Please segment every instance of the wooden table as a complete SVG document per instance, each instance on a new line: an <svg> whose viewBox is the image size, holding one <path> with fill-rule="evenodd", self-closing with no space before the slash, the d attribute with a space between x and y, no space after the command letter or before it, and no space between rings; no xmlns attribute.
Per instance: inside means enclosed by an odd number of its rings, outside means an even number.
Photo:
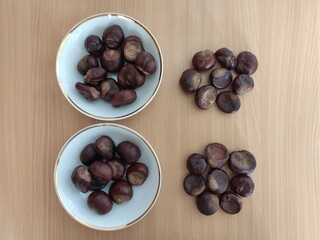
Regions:
<svg viewBox="0 0 320 240"><path fill-rule="evenodd" d="M0 213L0 239L169 239L320 239L320 197L319 64L319 6L315 0L257 1L252 0L232 1L99 1L59 0L51 1L29 0L0 0L0 58L1 84L0 101L1 111L0 130L1 136ZM81 19L100 12L120 12L140 20L154 33L162 49L164 60L164 76L163 83L156 97L146 109L132 118L118 122L136 130L148 139L158 154L162 166L163 184L159 198L154 208L142 221L125 230L113 232L99 232L85 227L73 220L61 207L54 190L53 179L53 170L57 154L64 143L72 134L84 127L98 122L79 113L64 98L57 84L55 73L55 58L59 44L66 32ZM230 150L247 149L256 155L258 167L252 175L256 185L255 193L244 201L243 211L236 215L228 215L221 211L210 217L203 216L197 211L194 199L186 195L182 186L182 182L187 173L184 162L191 152L202 152L208 142L223 142ZM193 96L184 94L179 87L178 81L182 71L189 67L193 53L205 49L215 50L226 45L236 53L245 50L254 52L260 61L258 71L253 75L256 85L252 92L241 97L241 110L233 115L223 114L215 107L207 111L200 110L195 106Z"/></svg>

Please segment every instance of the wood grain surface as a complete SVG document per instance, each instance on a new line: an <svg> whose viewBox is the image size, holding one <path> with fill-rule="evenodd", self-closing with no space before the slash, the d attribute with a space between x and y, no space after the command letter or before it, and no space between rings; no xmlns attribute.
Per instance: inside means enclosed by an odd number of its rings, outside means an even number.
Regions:
<svg viewBox="0 0 320 240"><path fill-rule="evenodd" d="M153 239L320 239L320 190L319 63L320 59L319 34L319 1L309 0L258 1L254 0L230 1L185 1L181 0L145 1L54 0L50 1L34 0L0 0L0 68L1 76L0 99L1 166L0 183L0 239L128 239L132 240ZM118 123L131 127L147 138L157 152L162 165L163 183L159 198L153 209L142 221L127 229L114 232L102 232L89 229L74 221L61 207L54 190L53 170L57 154L64 143L72 134L84 127L98 122L79 113L64 98L57 84L55 73L55 58L60 43L66 32L76 23L87 16L102 12L120 12L136 18L147 26L155 35L162 49L164 60L164 79L158 94L148 107L136 116ZM209 218L197 212L194 199L186 195L182 186L182 182L187 173L185 162L188 155L194 152L203 152L205 145L211 142L222 142L231 150L246 149L254 153L257 159L257 169L252 175L256 185L254 194L244 200L244 208L238 215L228 215L221 210ZM201 111L195 106L193 96L184 94L179 87L178 82L181 72L190 66L192 56L196 51L207 49L215 50L225 46L237 53L246 49L255 53L259 61L258 71L253 75L256 84L254 90L241 98L241 110L233 115L223 114L215 107L207 111Z"/></svg>

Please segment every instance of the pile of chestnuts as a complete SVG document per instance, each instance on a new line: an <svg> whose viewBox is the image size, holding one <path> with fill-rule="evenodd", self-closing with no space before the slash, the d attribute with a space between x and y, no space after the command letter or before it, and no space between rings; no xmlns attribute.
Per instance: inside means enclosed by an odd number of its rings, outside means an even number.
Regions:
<svg viewBox="0 0 320 240"><path fill-rule="evenodd" d="M89 101L94 101L100 98L107 102L111 103L113 107L119 107L123 105L129 104L135 101L137 97L135 89L143 85L147 76L152 74L156 71L157 67L156 61L152 55L144 50L143 44L141 40L138 36L133 35L125 37L123 30L119 25L113 25L106 28L103 33L102 40L99 36L93 35L88 36L85 40L84 45L89 54L80 59L77 65L77 69L80 74L84 76L84 83L78 82L74 86L83 97ZM117 74L117 80L108 76L108 73Z"/></svg>
<svg viewBox="0 0 320 240"><path fill-rule="evenodd" d="M71 175L72 182L77 189L84 193L91 191L93 191L88 197L87 202L88 206L99 214L106 214L111 211L114 202L120 204L129 201L133 196L133 186L138 186L144 183L148 176L148 168L145 164L137 162L141 156L141 152L138 146L129 141L123 141L116 146L113 140L108 136L101 136L93 143L86 145L80 154L79 158L83 165L77 166L73 171ZM105 187L109 184L110 182L109 194L102 190Z"/></svg>
<svg viewBox="0 0 320 240"><path fill-rule="evenodd" d="M248 51L244 51L238 54L237 59L232 51L226 48L221 48L215 52L208 50L197 52L193 57L192 61L193 67L186 70L181 75L179 83L184 92L189 93L195 93L195 104L201 109L207 110L212 107L215 102L220 110L225 113L233 113L239 110L241 103L238 95L242 95L251 91L254 86L254 81L250 76L258 69L258 61L255 55ZM201 72L207 71L213 68L218 60L221 66L212 70L209 77L210 84L201 86L202 80ZM233 76L230 70L234 70L238 74L233 81ZM231 90L223 90L231 85ZM217 91L222 90L220 93Z"/></svg>
<svg viewBox="0 0 320 240"><path fill-rule="evenodd" d="M252 153L245 150L236 151L229 153L228 149L221 143L209 143L205 149L205 156L197 153L194 153L189 156L187 160L187 168L190 173L184 180L184 188L187 194L196 197L196 205L199 211L205 215L212 215L219 209L219 205L224 212L231 214L235 214L241 211L242 205L242 201L241 197L248 197L253 193L254 187L254 182L248 174L252 173L256 167L256 160ZM226 171L222 169L227 163L231 172L228 174L235 174L230 181Z"/></svg>

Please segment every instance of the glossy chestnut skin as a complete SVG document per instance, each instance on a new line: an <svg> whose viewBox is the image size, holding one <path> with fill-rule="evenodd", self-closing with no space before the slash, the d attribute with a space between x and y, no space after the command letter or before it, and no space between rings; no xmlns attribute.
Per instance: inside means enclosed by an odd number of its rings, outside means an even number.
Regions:
<svg viewBox="0 0 320 240"><path fill-rule="evenodd" d="M145 75L138 70L133 64L128 64L124 66L123 66L118 73L117 77L119 86L124 89L135 89L143 85L145 81Z"/></svg>
<svg viewBox="0 0 320 240"><path fill-rule="evenodd" d="M144 48L141 39L138 37L133 35L126 37L122 45L122 52L123 54L125 59L130 62L135 62L137 56L140 52L144 51Z"/></svg>
<svg viewBox="0 0 320 240"><path fill-rule="evenodd" d="M82 163L83 164L87 166L88 166L94 162L94 161L99 159L100 157L100 156L96 151L94 147L94 143L93 143L86 145L81 152L79 158Z"/></svg>
<svg viewBox="0 0 320 240"><path fill-rule="evenodd" d="M216 101L218 107L222 112L230 114L233 113L237 112L240 108L241 104L239 97L237 95L230 91L226 91L218 94Z"/></svg>
<svg viewBox="0 0 320 240"><path fill-rule="evenodd" d="M204 179L202 176L198 176L191 174L185 178L185 179L183 183L184 187L186 193L192 196L197 196L201 194L205 189L206 188L206 184Z"/></svg>
<svg viewBox="0 0 320 240"><path fill-rule="evenodd" d="M101 68L92 68L88 70L88 71L84 77L84 82L88 85L96 87L100 85L100 82L106 79L108 73L105 69Z"/></svg>
<svg viewBox="0 0 320 240"><path fill-rule="evenodd" d="M242 202L241 197L236 194L232 192L226 192L224 193L223 193L219 200L220 200L220 205L221 209L227 213L231 214L235 214L241 211L242 207Z"/></svg>
<svg viewBox="0 0 320 240"><path fill-rule="evenodd" d="M236 68L237 62L237 61L232 51L226 48L221 48L215 52L215 55L217 59L221 66L228 69L228 70L232 70Z"/></svg>
<svg viewBox="0 0 320 240"><path fill-rule="evenodd" d="M112 163L114 165L117 170L116 169L116 173L117 174L113 175L112 179L115 180L121 179L124 175L126 171L126 167L122 160L118 158L115 158L109 161L109 163Z"/></svg>
<svg viewBox="0 0 320 240"><path fill-rule="evenodd" d="M111 199L108 194L102 191L94 191L89 195L87 200L87 204L89 207L90 208L95 211L99 214L104 215L102 214L106 214L112 210L113 204L112 200Z"/></svg>
<svg viewBox="0 0 320 240"><path fill-rule="evenodd" d="M86 167L82 166L77 166L73 171L71 175L71 178L72 182L77 189L84 193L88 192L90 190L92 179L90 174Z"/></svg>
<svg viewBox="0 0 320 240"><path fill-rule="evenodd" d="M82 75L86 75L87 71L92 68L99 67L99 63L97 59L93 56L89 55L87 55L80 59L80 60L77 65L77 69L80 74Z"/></svg>
<svg viewBox="0 0 320 240"><path fill-rule="evenodd" d="M75 87L80 94L87 100L90 101L94 101L100 98L100 93L95 87L89 86L85 84L78 82L75 85Z"/></svg>
<svg viewBox="0 0 320 240"><path fill-rule="evenodd" d="M115 93L111 99L111 103L113 107L119 107L123 105L129 104L135 101L137 97L137 96L136 92L132 89L123 89L125 90L120 90L120 91Z"/></svg>
<svg viewBox="0 0 320 240"><path fill-rule="evenodd" d="M116 147L114 141L108 136L100 136L95 142L95 148L98 153L103 157L104 157L108 160L110 160L114 158L116 150Z"/></svg>
<svg viewBox="0 0 320 240"><path fill-rule="evenodd" d="M107 186L107 183L103 183L99 182L99 180L92 179L92 182L90 187L90 191L93 191L100 190Z"/></svg>
<svg viewBox="0 0 320 240"><path fill-rule="evenodd" d="M250 176L244 174L240 174L233 177L230 182L230 187L234 192L238 194L242 197L247 197L251 195L253 193L254 189L255 186L253 181Z"/></svg>
<svg viewBox="0 0 320 240"><path fill-rule="evenodd" d="M196 91L199 88L202 81L202 77L200 73L193 68L189 68L183 72L180 78L179 83L184 92L188 93L192 93Z"/></svg>
<svg viewBox="0 0 320 240"><path fill-rule="evenodd" d="M256 160L253 154L248 151L244 150L240 150L242 151L235 151L230 154L229 163L229 168L234 172L240 174L249 174L253 172L255 170L256 166Z"/></svg>
<svg viewBox="0 0 320 240"><path fill-rule="evenodd" d="M205 153L208 163L211 168L219 168L226 164L229 158L229 152L227 148L223 144L219 143L211 143L207 145L205 149Z"/></svg>
<svg viewBox="0 0 320 240"><path fill-rule="evenodd" d="M129 183L134 186L138 186L143 184L147 178L148 176L148 168L145 164L141 163L132 163L128 168L126 173L126 177Z"/></svg>
<svg viewBox="0 0 320 240"><path fill-rule="evenodd" d="M200 154L194 153L190 155L187 160L187 168L191 174L199 176L205 173L208 168L208 165L206 160L204 156Z"/></svg>
<svg viewBox="0 0 320 240"><path fill-rule="evenodd" d="M229 179L227 173L221 169L212 169L209 173L207 177L207 183L208 187L212 192L220 194L226 191L227 188L229 183Z"/></svg>
<svg viewBox="0 0 320 240"><path fill-rule="evenodd" d="M235 94L240 95L245 94L251 91L254 87L254 81L249 75L245 74L241 74L237 76L232 83L231 88L232 86L232 90Z"/></svg>
<svg viewBox="0 0 320 240"><path fill-rule="evenodd" d="M100 161L95 161L90 165L89 170L91 176L94 181L95 181L95 185L102 186L105 184L107 184L112 178L112 170L109 165Z"/></svg>
<svg viewBox="0 0 320 240"><path fill-rule="evenodd" d="M203 86L198 89L195 95L195 102L198 107L204 110L206 110L210 109L216 100L218 93L216 89L213 86L209 85L205 85L207 86Z"/></svg>
<svg viewBox="0 0 320 240"><path fill-rule="evenodd" d="M231 72L225 68L217 68L213 69L209 76L210 81L213 86L218 89L223 89L227 87L231 84L233 78Z"/></svg>
<svg viewBox="0 0 320 240"><path fill-rule="evenodd" d="M155 72L157 68L157 64L154 58L150 53L143 51L138 54L136 58L135 63L136 68L140 70L142 73L146 75L150 75L154 73Z"/></svg>
<svg viewBox="0 0 320 240"><path fill-rule="evenodd" d="M119 25L112 25L105 29L103 33L103 40L107 48L112 49L116 49L120 47L124 40L124 33L122 29Z"/></svg>
<svg viewBox="0 0 320 240"><path fill-rule="evenodd" d="M203 214L208 216L214 214L219 208L219 200L218 196L213 193L209 191L205 191L196 197L196 205L199 211Z"/></svg>
<svg viewBox="0 0 320 240"><path fill-rule="evenodd" d="M87 51L92 55L96 57L100 57L103 52L105 47L103 42L98 36L94 35L91 35L87 37L84 43L84 45Z"/></svg>
<svg viewBox="0 0 320 240"><path fill-rule="evenodd" d="M216 58L214 54L211 50L205 50L203 51L198 52L193 56L192 63L194 67L194 68L201 72L208 70L214 67L214 66L216 62Z"/></svg>
<svg viewBox="0 0 320 240"><path fill-rule="evenodd" d="M104 51L100 59L101 66L109 72L110 72L114 73L119 71L123 65L124 63L124 59L121 53L117 50L112 49L108 49Z"/></svg>
<svg viewBox="0 0 320 240"><path fill-rule="evenodd" d="M127 164L131 164L137 161L138 161L141 156L141 152L138 146L137 146L133 143L129 141L123 141L117 145L117 150L116 150L121 159Z"/></svg>
<svg viewBox="0 0 320 240"><path fill-rule="evenodd" d="M236 72L240 74L246 74L250 75L254 73L257 70L258 66L258 61L255 55L250 52L246 51L242 52L237 56L237 61Z"/></svg>
<svg viewBox="0 0 320 240"><path fill-rule="evenodd" d="M109 102L110 102L115 93L119 92L120 90L120 88L118 84L115 80L111 78L107 78L105 81L101 81L100 84L101 97L104 101Z"/></svg>
<svg viewBox="0 0 320 240"><path fill-rule="evenodd" d="M131 200L131 199L133 195L133 190L131 185L128 181L121 179L113 182L109 190L109 194L111 198L116 204L120 204L128 201Z"/></svg>

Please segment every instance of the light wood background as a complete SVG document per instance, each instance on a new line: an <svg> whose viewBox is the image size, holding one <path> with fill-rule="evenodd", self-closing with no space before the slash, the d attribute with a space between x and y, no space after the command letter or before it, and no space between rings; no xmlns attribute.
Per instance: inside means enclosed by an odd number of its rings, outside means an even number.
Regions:
<svg viewBox="0 0 320 240"><path fill-rule="evenodd" d="M319 66L320 56L319 39L319 1L305 0L261 1L253 0L231 1L175 1L171 0L155 1L102 1L56 0L52 1L32 0L0 0L0 68L1 76L0 99L1 114L0 125L1 140L0 209L0 239L159 239L311 239L320 239L320 195ZM118 122L137 130L150 141L160 158L163 174L163 185L158 201L150 213L140 222L125 230L113 232L101 232L89 229L76 222L63 210L55 194L53 182L53 169L57 154L66 140L79 129L98 122L79 113L64 98L57 84L55 74L55 57L59 45L66 32L78 21L88 16L103 12L121 12L142 21L157 37L164 56L164 76L163 83L156 97L146 109L132 118ZM184 160L191 152L202 152L206 144L215 141L223 143L231 150L246 149L256 154L258 167L252 175L256 185L255 193L244 201L244 207L240 214L231 217L221 211L210 217L203 216L196 209L195 200L184 193L182 182L187 173ZM192 96L185 95L179 88L178 82L181 72L189 67L193 53L205 49L215 50L226 45L236 53L246 49L255 53L260 63L258 70L253 76L256 82L255 90L240 99L242 104L240 111L233 115L222 114L216 107L207 111L202 111L195 107Z"/></svg>

